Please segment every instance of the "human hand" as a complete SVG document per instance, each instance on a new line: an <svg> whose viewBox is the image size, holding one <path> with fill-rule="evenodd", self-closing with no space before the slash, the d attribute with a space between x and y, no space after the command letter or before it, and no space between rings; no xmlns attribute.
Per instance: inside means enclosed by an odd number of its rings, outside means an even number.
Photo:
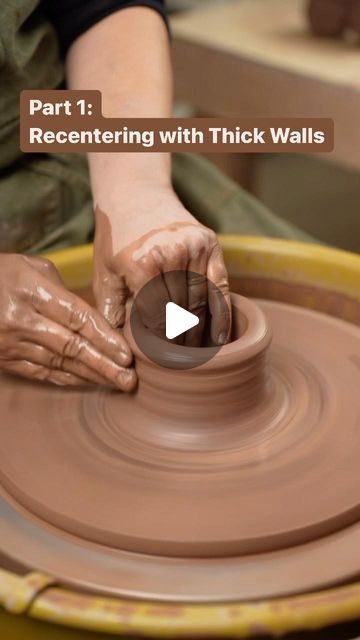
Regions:
<svg viewBox="0 0 360 640"><path fill-rule="evenodd" d="M231 310L228 279L220 245L214 232L200 224L182 205L172 190L167 188L161 189L156 188L129 194L119 200L119 204L106 213L97 206L96 215L96 230L94 250L94 290L98 309L113 327L123 326L125 319L125 305L129 295L136 295L146 283L156 276L163 275L162 282L159 278L156 297L143 312L145 323L158 335L164 335L164 307L170 300L199 317L199 325L181 337L179 341L189 346L201 345L208 309L211 316L211 337L214 344L220 345L228 342L231 328ZM226 300L226 311L223 306L220 296ZM207 279L218 287L208 287ZM173 271L183 272L174 276Z"/></svg>
<svg viewBox="0 0 360 640"><path fill-rule="evenodd" d="M47 381L59 385L110 384L125 391L132 391L136 384L136 373L131 367L132 355L130 349L121 333L113 330L99 313L75 295L66 290L55 267L50 261L37 257L30 257L14 254L0 254L0 371L35 380Z"/></svg>

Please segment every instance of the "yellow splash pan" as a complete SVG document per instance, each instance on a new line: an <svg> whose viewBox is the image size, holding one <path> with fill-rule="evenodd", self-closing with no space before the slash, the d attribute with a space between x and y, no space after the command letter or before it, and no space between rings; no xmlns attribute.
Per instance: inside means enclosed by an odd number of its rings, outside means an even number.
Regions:
<svg viewBox="0 0 360 640"><path fill-rule="evenodd" d="M307 594L265 601L202 605L158 603L147 601L113 598L75 592L56 585L51 577L35 572L21 576L5 568L0 570L0 603L6 611L59 625L54 638L73 636L69 628L85 630L78 638L93 637L87 635L86 630L110 634L162 638L197 637L248 638L266 634L276 636L296 631L312 630L360 618L360 582ZM230 277L245 288L245 293L254 291L278 299L292 298L293 285L297 284L301 293L294 303L328 312L360 325L360 255L314 245L280 240L239 236L222 236L221 240ZM88 245L53 253L47 256L56 264L67 286L75 290L88 287L91 281L92 247ZM16 628L16 617L0 617L1 630ZM37 637L37 630L32 636L30 620L26 638ZM318 296L319 289L326 294Z"/></svg>

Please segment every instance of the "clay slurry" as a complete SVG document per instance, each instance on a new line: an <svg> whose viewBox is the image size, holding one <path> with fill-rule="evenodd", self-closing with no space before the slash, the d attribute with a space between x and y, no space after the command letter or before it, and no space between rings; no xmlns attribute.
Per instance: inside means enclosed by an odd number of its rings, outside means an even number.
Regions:
<svg viewBox="0 0 360 640"><path fill-rule="evenodd" d="M178 270L166 273L166 281L171 301L164 304L160 301L158 293L164 286L164 276L161 274L151 279L135 296L130 315L130 326L127 330L130 341L136 343L140 353L161 366L172 369L190 369L206 363L213 358L225 342L215 329L218 324L217 320L228 316L229 308L226 300L220 289L204 276L191 271ZM203 297L194 296L196 306L190 301L191 292L186 301L182 296L181 301L177 298L177 291L206 291ZM188 287L183 286L187 280Z"/></svg>

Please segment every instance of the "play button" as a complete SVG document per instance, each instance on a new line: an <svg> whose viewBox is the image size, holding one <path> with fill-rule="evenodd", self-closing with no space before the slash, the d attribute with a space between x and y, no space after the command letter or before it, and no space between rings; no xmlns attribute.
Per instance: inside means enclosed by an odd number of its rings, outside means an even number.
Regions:
<svg viewBox="0 0 360 640"><path fill-rule="evenodd" d="M168 302L166 305L166 338L171 340L191 329L199 324L199 317L176 304L172 302Z"/></svg>
<svg viewBox="0 0 360 640"><path fill-rule="evenodd" d="M222 319L220 323L215 321L215 328L224 324L223 319L229 315L227 303L221 291L203 275L188 271L177 270L156 276L143 286L134 298L130 314L130 325L126 330L126 336L129 340L136 359L146 357L162 367L173 369L190 369L201 365L212 359L222 346L221 340L214 341L214 319ZM216 329L215 335L218 339L220 329Z"/></svg>

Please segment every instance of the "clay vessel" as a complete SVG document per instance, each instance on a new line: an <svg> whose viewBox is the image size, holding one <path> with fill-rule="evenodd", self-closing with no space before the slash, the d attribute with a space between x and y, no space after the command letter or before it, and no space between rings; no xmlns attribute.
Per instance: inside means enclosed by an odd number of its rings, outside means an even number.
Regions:
<svg viewBox="0 0 360 640"><path fill-rule="evenodd" d="M169 446L186 446L186 442L191 443L191 447L208 448L217 444L226 445L226 426L237 425L237 437L240 437L241 427L240 416L259 412L259 406L268 401L268 373L266 365L267 351L271 341L271 332L264 313L256 304L241 296L232 295L233 321L231 343L213 351L212 347L193 348L169 343L148 332L144 327L136 327L136 340L129 322L125 332L135 355L139 386L135 399L137 418L137 437L163 445L168 441ZM142 340L146 341L148 354L152 349L159 362L159 353L162 367L146 356L139 346ZM182 369L189 363L202 363L197 367ZM139 339L139 331L144 332Z"/></svg>

